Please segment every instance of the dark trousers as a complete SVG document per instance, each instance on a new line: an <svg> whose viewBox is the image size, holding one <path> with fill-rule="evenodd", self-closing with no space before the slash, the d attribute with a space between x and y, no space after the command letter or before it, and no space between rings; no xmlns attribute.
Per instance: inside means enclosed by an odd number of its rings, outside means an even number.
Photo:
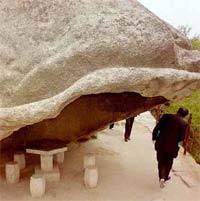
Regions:
<svg viewBox="0 0 200 201"><path fill-rule="evenodd" d="M135 116L131 117L127 119L126 120L125 127L125 131L124 138L127 139L130 137L131 133L132 127L134 120L135 117L133 117Z"/></svg>
<svg viewBox="0 0 200 201"><path fill-rule="evenodd" d="M114 126L114 123L112 125L111 123L109 127L111 130Z"/></svg>
<svg viewBox="0 0 200 201"><path fill-rule="evenodd" d="M169 174L173 164L173 158L174 160L173 156L170 155L161 150L157 150L157 157L158 165L159 179L163 179L162 178L166 180L168 180Z"/></svg>

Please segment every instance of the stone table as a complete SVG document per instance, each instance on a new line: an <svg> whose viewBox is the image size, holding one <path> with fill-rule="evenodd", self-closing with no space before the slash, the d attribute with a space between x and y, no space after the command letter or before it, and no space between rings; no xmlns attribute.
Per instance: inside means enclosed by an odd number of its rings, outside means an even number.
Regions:
<svg viewBox="0 0 200 201"><path fill-rule="evenodd" d="M63 163L64 161L64 152L67 151L67 148L65 143L57 143L56 141L52 140L40 140L31 145L26 148L26 152L28 153L41 155L40 156L40 165L39 169L37 166L35 169L35 173L38 174L44 174L47 180L50 181L56 181L60 180L60 172L58 166L54 166L53 163L53 159L55 159L57 163Z"/></svg>
<svg viewBox="0 0 200 201"><path fill-rule="evenodd" d="M41 170L45 171L49 171L53 170L53 155L59 156L63 155L64 152L67 151L67 147L62 147L64 148L59 148L47 151L43 150L33 149L26 149L26 152L29 153L36 154L40 155L41 169Z"/></svg>

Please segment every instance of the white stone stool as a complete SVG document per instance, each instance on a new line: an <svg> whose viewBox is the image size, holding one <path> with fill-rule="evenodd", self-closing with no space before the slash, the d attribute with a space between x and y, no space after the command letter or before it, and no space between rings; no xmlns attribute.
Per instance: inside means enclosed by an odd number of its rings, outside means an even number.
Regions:
<svg viewBox="0 0 200 201"><path fill-rule="evenodd" d="M58 153L54 155L54 161L58 164L63 164L64 162L64 155L65 157L64 152L60 152L62 153Z"/></svg>
<svg viewBox="0 0 200 201"><path fill-rule="evenodd" d="M32 197L42 197L44 195L45 191L46 184L45 177L43 175L35 174L31 176L30 181L30 192Z"/></svg>
<svg viewBox="0 0 200 201"><path fill-rule="evenodd" d="M6 163L5 169L6 179L7 183L12 184L17 183L19 182L20 172L19 164L18 163L14 161L15 162L10 162Z"/></svg>
<svg viewBox="0 0 200 201"><path fill-rule="evenodd" d="M21 152L17 153L15 153L14 156L14 161L18 163L19 165L20 170L25 168L26 164L25 159L25 154Z"/></svg>
<svg viewBox="0 0 200 201"><path fill-rule="evenodd" d="M95 164L95 157L94 153L87 153L84 157L84 165L83 163L84 169L88 166L94 166Z"/></svg>
<svg viewBox="0 0 200 201"><path fill-rule="evenodd" d="M89 188L93 188L97 186L98 180L98 171L97 167L93 165L94 166L88 166L85 168L84 181L85 186Z"/></svg>

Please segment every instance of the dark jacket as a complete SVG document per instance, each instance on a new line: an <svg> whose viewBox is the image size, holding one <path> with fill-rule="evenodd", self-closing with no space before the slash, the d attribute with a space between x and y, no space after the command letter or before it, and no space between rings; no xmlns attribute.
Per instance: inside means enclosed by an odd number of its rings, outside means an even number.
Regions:
<svg viewBox="0 0 200 201"><path fill-rule="evenodd" d="M152 140L156 140L155 147L156 150L158 151L162 151L172 156L173 157L177 157L178 151L179 149L178 144L179 142L184 140L186 129L188 124L180 117L176 115L170 114L164 114L156 126L153 131L152 138Z"/></svg>

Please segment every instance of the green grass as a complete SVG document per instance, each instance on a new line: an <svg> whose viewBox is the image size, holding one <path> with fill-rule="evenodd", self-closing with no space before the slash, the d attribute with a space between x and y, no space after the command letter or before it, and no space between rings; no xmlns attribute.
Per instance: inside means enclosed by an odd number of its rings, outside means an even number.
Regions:
<svg viewBox="0 0 200 201"><path fill-rule="evenodd" d="M192 48L195 50L199 50L200 52L200 39L198 37L194 37L194 38L190 40L192 45Z"/></svg>
<svg viewBox="0 0 200 201"><path fill-rule="evenodd" d="M190 141L189 144L189 150L191 154L199 164L200 162L200 144L199 146L200 140L200 89L198 89L192 96L181 101L174 103L173 103L163 112L166 113L176 113L177 109L181 106L182 106L188 109L191 114L192 112L192 127L194 131L195 135Z"/></svg>

